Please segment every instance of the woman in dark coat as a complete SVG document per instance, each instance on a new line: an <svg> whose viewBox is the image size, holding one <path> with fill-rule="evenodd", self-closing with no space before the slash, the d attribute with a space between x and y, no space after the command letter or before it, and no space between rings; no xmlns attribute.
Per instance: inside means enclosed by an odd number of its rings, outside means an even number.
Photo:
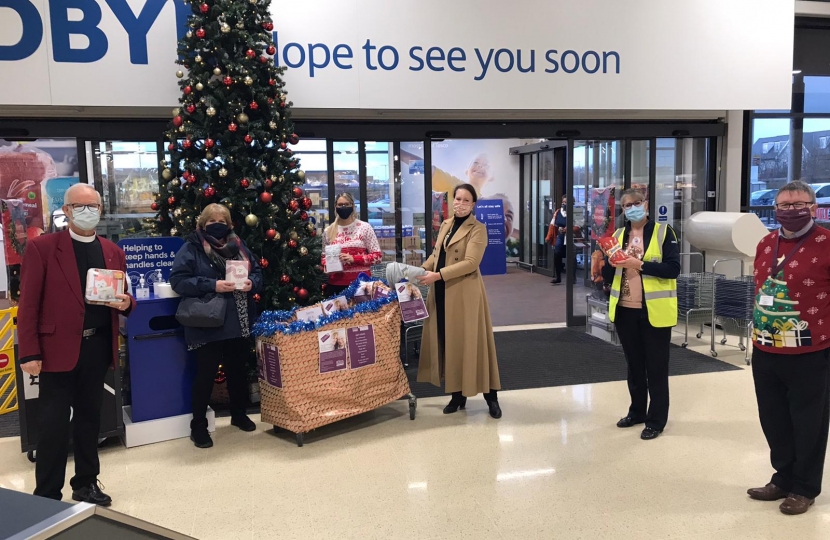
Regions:
<svg viewBox="0 0 830 540"><path fill-rule="evenodd" d="M260 267L250 251L234 233L229 210L223 205L209 204L197 220L197 228L177 254L170 277L172 289L182 297L203 297L213 293L220 294L226 300L225 320L222 326L215 328L185 327L185 336L189 350L194 350L197 361L197 372L192 391L193 419L191 423L191 439L198 448L210 448L213 444L208 429L206 413L216 374L220 364L226 373L231 410L231 424L244 431L255 431L256 425L245 415L248 396L247 376L245 363L250 347L250 329L257 314L253 295L262 289L262 275ZM229 259L248 262L249 276L241 290L236 289L234 283L226 280L226 263Z"/></svg>

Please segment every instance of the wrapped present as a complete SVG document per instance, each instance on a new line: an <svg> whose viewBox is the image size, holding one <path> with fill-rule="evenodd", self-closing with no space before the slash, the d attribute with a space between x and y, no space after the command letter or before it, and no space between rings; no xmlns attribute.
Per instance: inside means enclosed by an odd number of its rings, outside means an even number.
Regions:
<svg viewBox="0 0 830 540"><path fill-rule="evenodd" d="M772 347L773 345L772 335L769 331L762 329L755 328L753 331L753 340L760 345L764 346L768 346Z"/></svg>
<svg viewBox="0 0 830 540"><path fill-rule="evenodd" d="M788 330L781 332L784 342L784 347L807 347L812 345L811 333L808 328L808 324L806 321L794 319L789 319L783 326L787 326Z"/></svg>

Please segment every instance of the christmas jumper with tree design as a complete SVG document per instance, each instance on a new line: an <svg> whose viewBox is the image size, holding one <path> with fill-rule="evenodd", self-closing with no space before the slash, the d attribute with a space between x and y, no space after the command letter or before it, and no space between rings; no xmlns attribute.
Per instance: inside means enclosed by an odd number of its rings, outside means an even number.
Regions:
<svg viewBox="0 0 830 540"><path fill-rule="evenodd" d="M790 239L781 236L776 261L776 247L779 242L779 235L777 231L765 236L757 247L754 272L756 291L754 310L753 345L763 351L776 354L803 354L822 350L830 347L830 230L815 226L806 236L804 243L798 247L804 236ZM771 275L778 261L783 261L789 257L777 275Z"/></svg>

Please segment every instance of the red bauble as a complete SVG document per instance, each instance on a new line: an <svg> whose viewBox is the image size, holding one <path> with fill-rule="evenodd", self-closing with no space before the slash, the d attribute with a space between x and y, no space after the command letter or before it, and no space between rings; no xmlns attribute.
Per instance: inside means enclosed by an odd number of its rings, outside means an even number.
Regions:
<svg viewBox="0 0 830 540"><path fill-rule="evenodd" d="M264 192L260 195L260 199L262 203L269 204L272 200L272 194L268 192Z"/></svg>
<svg viewBox="0 0 830 540"><path fill-rule="evenodd" d="M296 211L299 209L299 203L295 200L291 200L288 205L290 210L295 212Z"/></svg>
<svg viewBox="0 0 830 540"><path fill-rule="evenodd" d="M261 298L260 294L256 293L258 294L254 294L253 298L256 303L260 302Z"/></svg>
<svg viewBox="0 0 830 540"><path fill-rule="evenodd" d="M311 234L310 232L311 237L316 237L317 235L317 229L315 228L316 229L312 229Z"/></svg>
<svg viewBox="0 0 830 540"><path fill-rule="evenodd" d="M244 188L248 188L250 184L249 183L248 179L244 178L240 181L240 186Z"/></svg>
<svg viewBox="0 0 830 540"><path fill-rule="evenodd" d="M155 211L156 211L160 208L159 207L158 203L155 202L151 204L151 209Z"/></svg>
<svg viewBox="0 0 830 540"><path fill-rule="evenodd" d="M245 54L248 58L252 59L256 56L256 52L254 50L250 49L248 49Z"/></svg>
<svg viewBox="0 0 830 540"><path fill-rule="evenodd" d="M184 94L187 95L191 94L192 90L192 87L190 86L185 86L183 90Z"/></svg>
<svg viewBox="0 0 830 540"><path fill-rule="evenodd" d="M299 286L295 286L294 288L294 292L296 293L299 292L299 288L300 290Z"/></svg>
<svg viewBox="0 0 830 540"><path fill-rule="evenodd" d="M206 33L207 32L203 29L205 28L198 28L195 34L197 38L202 39L205 37Z"/></svg>
<svg viewBox="0 0 830 540"><path fill-rule="evenodd" d="M183 142L183 148L185 149L189 149L191 148L193 143L192 142L190 139L185 139Z"/></svg>
<svg viewBox="0 0 830 540"><path fill-rule="evenodd" d="M249 108L254 111L258 110L259 106L257 102L256 101L252 101L249 105Z"/></svg>
<svg viewBox="0 0 830 540"><path fill-rule="evenodd" d="M306 197L305 197L300 201L303 209L308 210L310 209L313 203L312 202L310 198Z"/></svg>
<svg viewBox="0 0 830 540"><path fill-rule="evenodd" d="M204 191L204 195L209 198L213 197L215 194L215 189L212 187L206 187Z"/></svg>
<svg viewBox="0 0 830 540"><path fill-rule="evenodd" d="M248 144L250 144L252 141L253 143L253 138L250 134L246 134L244 137L244 142Z"/></svg>
<svg viewBox="0 0 830 540"><path fill-rule="evenodd" d="M262 24L263 29L264 29L267 31L272 31L274 27L273 23L269 22L267 22Z"/></svg>
<svg viewBox="0 0 830 540"><path fill-rule="evenodd" d="M299 186L295 186L292 191L292 193L295 198L299 198L303 196L304 192L303 191Z"/></svg>
<svg viewBox="0 0 830 540"><path fill-rule="evenodd" d="M305 221L308 220L308 215L304 210L300 215L301 220Z"/></svg>
<svg viewBox="0 0 830 540"><path fill-rule="evenodd" d="M267 64L268 60L266 57L262 56L261 56L259 60L262 65Z"/></svg>
<svg viewBox="0 0 830 540"><path fill-rule="evenodd" d="M290 279L288 275L283 274L280 279L280 282L283 284L288 284L290 281Z"/></svg>
<svg viewBox="0 0 830 540"><path fill-rule="evenodd" d="M290 144L294 145L298 144L299 140L299 136L296 134L291 134L289 138L289 140Z"/></svg>
<svg viewBox="0 0 830 540"><path fill-rule="evenodd" d="M297 248L298 243L294 240L289 240L288 245L289 248L293 249Z"/></svg>
<svg viewBox="0 0 830 540"><path fill-rule="evenodd" d="M291 161L289 164L290 169L294 170L297 166L297 163L295 161Z"/></svg>
<svg viewBox="0 0 830 540"><path fill-rule="evenodd" d="M197 180L196 176L192 174L190 174L187 179L187 182L190 184L195 184Z"/></svg>
<svg viewBox="0 0 830 540"><path fill-rule="evenodd" d="M287 107L286 106L286 104L284 101L280 103L280 107L283 108Z"/></svg>
<svg viewBox="0 0 830 540"><path fill-rule="evenodd" d="M266 179L264 183L265 188L267 189L271 189L273 185L273 181L270 179Z"/></svg>
<svg viewBox="0 0 830 540"><path fill-rule="evenodd" d="M326 284L322 284L321 286L321 290L325 291L326 289Z"/></svg>
<svg viewBox="0 0 830 540"><path fill-rule="evenodd" d="M168 150L172 152L175 148L175 144L171 142L168 146Z"/></svg>
<svg viewBox="0 0 830 540"><path fill-rule="evenodd" d="M268 84L271 86L276 86L276 80L272 79L269 79Z"/></svg>
<svg viewBox="0 0 830 540"><path fill-rule="evenodd" d="M215 142L213 139L207 138L205 141L205 146L208 148L213 148L215 144Z"/></svg>
<svg viewBox="0 0 830 540"><path fill-rule="evenodd" d="M229 76L227 76L223 78L223 84L224 84L229 87L233 84L233 79Z"/></svg>
<svg viewBox="0 0 830 540"><path fill-rule="evenodd" d="M269 263L269 261L265 258L264 257L260 259L260 266L264 269L268 267Z"/></svg>
<svg viewBox="0 0 830 540"><path fill-rule="evenodd" d="M195 113L196 109L196 106L193 104L189 104L186 108L187 112L190 114L191 114Z"/></svg>
<svg viewBox="0 0 830 540"><path fill-rule="evenodd" d="M179 115L178 115L174 117L172 122L175 127L180 127L183 123L183 117Z"/></svg>
<svg viewBox="0 0 830 540"><path fill-rule="evenodd" d="M228 130L232 132L236 132L238 127L234 122L231 122L228 126Z"/></svg>
<svg viewBox="0 0 830 540"><path fill-rule="evenodd" d="M297 298L302 301L306 301L308 299L309 295L308 291L305 289L301 288L297 293Z"/></svg>
<svg viewBox="0 0 830 540"><path fill-rule="evenodd" d="M280 148L284 150L287 148L287 144L285 142L281 142L283 143L280 143Z"/></svg>
<svg viewBox="0 0 830 540"><path fill-rule="evenodd" d="M266 51L269 55L273 55L276 53L276 49L274 45L271 45L267 47Z"/></svg>
<svg viewBox="0 0 830 540"><path fill-rule="evenodd" d="M210 8L209 4L203 3L200 5L200 9L201 13L206 14L209 12Z"/></svg>
<svg viewBox="0 0 830 540"><path fill-rule="evenodd" d="M172 196L168 198L168 204L172 206L175 205L176 201L175 197L172 197Z"/></svg>
<svg viewBox="0 0 830 540"><path fill-rule="evenodd" d="M269 105L274 103L274 99L269 97L267 100L267 101Z"/></svg>
<svg viewBox="0 0 830 540"><path fill-rule="evenodd" d="M266 238L270 239L268 240L273 240L276 236L276 230L272 229L268 229L265 234L266 234Z"/></svg>

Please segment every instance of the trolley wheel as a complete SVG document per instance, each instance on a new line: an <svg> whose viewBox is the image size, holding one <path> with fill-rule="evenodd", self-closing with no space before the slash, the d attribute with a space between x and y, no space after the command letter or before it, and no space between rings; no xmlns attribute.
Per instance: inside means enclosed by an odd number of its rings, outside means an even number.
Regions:
<svg viewBox="0 0 830 540"><path fill-rule="evenodd" d="M26 455L28 460L32 463L36 463L36 450L29 450Z"/></svg>
<svg viewBox="0 0 830 540"><path fill-rule="evenodd" d="M716 358L718 355L718 353L716 351L712 350L713 351L709 351L711 352L711 356Z"/></svg>
<svg viewBox="0 0 830 540"><path fill-rule="evenodd" d="M696 334L696 336L698 339L702 338L703 333L701 332L700 332Z"/></svg>
<svg viewBox="0 0 830 540"><path fill-rule="evenodd" d="M727 343L727 339L725 338L720 341L721 345L726 345Z"/></svg>
<svg viewBox="0 0 830 540"><path fill-rule="evenodd" d="M304 434L302 433L298 433L296 434L297 446L299 447L303 447L304 443Z"/></svg>
<svg viewBox="0 0 830 540"><path fill-rule="evenodd" d="M688 344L688 343L685 342L681 344L681 348L687 348Z"/></svg>
<svg viewBox="0 0 830 540"><path fill-rule="evenodd" d="M740 351L746 351L746 346L742 344L740 344L739 347Z"/></svg>

